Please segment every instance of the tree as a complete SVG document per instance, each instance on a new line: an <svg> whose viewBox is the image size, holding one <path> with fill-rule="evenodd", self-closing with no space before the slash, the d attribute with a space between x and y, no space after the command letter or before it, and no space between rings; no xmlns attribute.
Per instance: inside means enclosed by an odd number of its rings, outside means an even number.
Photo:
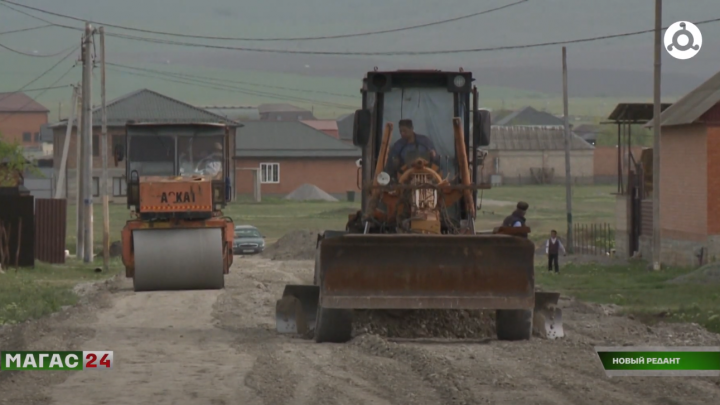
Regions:
<svg viewBox="0 0 720 405"><path fill-rule="evenodd" d="M23 151L22 145L17 142L9 142L3 139L0 133L0 187L10 187L17 186L25 172L30 172L34 174L41 174L38 169L36 163L25 158Z"/></svg>

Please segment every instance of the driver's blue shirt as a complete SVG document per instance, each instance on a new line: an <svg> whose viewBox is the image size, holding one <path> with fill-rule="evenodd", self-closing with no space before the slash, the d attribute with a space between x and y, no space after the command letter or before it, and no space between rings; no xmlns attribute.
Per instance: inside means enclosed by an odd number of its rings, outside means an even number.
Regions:
<svg viewBox="0 0 720 405"><path fill-rule="evenodd" d="M411 143L402 138L395 142L390 151L388 158L389 162L398 157L400 161L399 164L402 165L407 163L407 157L410 152L420 153L429 153L434 150L436 154L433 163L439 163L439 157L432 141L429 137L416 133L414 142Z"/></svg>

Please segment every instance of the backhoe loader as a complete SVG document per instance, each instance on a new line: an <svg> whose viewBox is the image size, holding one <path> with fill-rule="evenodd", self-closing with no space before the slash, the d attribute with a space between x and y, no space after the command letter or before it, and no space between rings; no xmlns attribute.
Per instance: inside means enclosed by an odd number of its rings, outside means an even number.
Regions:
<svg viewBox="0 0 720 405"><path fill-rule="evenodd" d="M429 309L460 310L496 310L497 338L501 340L528 340L534 332L549 339L563 336L560 310L555 307L560 294L535 292L534 243L519 234L529 234L530 228L497 228L490 232L476 232L477 190L490 188L478 175L482 149L490 144L490 112L478 109L478 94L471 72L457 71L416 71L368 72L363 85L363 108L355 112L353 143L363 150L358 177L362 179L362 210L349 216L345 231L326 231L318 236L313 285L287 285L276 307L276 328L279 333L312 334L316 342L345 342L352 339L353 309L406 310ZM397 173L386 172L391 145L400 138L396 124L402 119L412 119L415 132L431 139L436 150L434 154L407 155Z"/></svg>

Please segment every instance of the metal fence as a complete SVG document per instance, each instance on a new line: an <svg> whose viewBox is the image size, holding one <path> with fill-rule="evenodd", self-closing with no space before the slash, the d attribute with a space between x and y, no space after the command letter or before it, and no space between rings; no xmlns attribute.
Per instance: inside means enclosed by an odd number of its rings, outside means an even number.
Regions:
<svg viewBox="0 0 720 405"><path fill-rule="evenodd" d="M59 264L65 263L65 250L66 236L67 214L67 201L64 199L37 199L35 205L35 222L36 226L35 239L35 245L36 259L46 263Z"/></svg>
<svg viewBox="0 0 720 405"><path fill-rule="evenodd" d="M573 253L587 255L609 255L615 250L615 229L608 223L592 223L588 224L573 224Z"/></svg>

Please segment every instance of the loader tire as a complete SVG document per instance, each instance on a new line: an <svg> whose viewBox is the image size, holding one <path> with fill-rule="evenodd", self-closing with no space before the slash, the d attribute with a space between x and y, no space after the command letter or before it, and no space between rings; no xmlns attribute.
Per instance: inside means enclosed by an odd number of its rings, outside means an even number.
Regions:
<svg viewBox="0 0 720 405"><path fill-rule="evenodd" d="M314 337L316 343L344 343L348 341L352 338L352 325L353 311L345 309L325 308L319 308L318 312Z"/></svg>
<svg viewBox="0 0 720 405"><path fill-rule="evenodd" d="M498 340L505 340L509 341L526 340L530 339L532 334L532 326L533 310L496 310L496 333Z"/></svg>

